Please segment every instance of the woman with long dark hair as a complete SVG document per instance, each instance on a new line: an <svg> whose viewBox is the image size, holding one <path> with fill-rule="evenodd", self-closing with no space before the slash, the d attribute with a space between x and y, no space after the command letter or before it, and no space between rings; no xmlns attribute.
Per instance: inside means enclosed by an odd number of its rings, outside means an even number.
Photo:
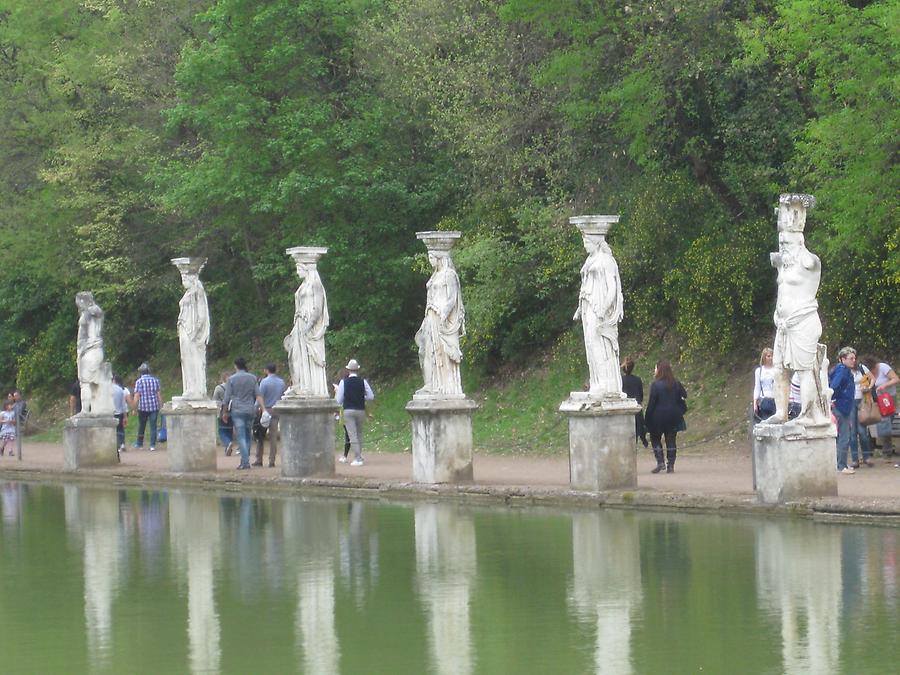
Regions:
<svg viewBox="0 0 900 675"><path fill-rule="evenodd" d="M654 374L655 378L651 386L645 419L657 465L651 473L658 473L664 469L669 473L673 473L676 456L676 433L685 428L684 415L687 409L686 404L687 392L681 383L675 379L670 362L661 359L657 364ZM663 456L662 445L662 437L665 437L667 467Z"/></svg>

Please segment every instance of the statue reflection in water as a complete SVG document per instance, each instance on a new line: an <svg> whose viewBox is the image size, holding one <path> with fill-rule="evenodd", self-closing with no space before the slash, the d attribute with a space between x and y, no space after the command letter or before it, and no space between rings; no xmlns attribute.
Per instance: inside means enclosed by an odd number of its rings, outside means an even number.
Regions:
<svg viewBox="0 0 900 675"><path fill-rule="evenodd" d="M416 504L415 510L416 586L428 614L429 628L429 645L433 672L448 675L464 675L473 671L470 617L470 598L476 573L476 534L471 514L451 504Z"/></svg>
<svg viewBox="0 0 900 675"><path fill-rule="evenodd" d="M842 582L841 577L841 529L833 526L806 522L788 523L761 523L757 528L756 547L756 579L760 603L780 615L782 641L783 673L814 673L821 675L840 672L839 649Z"/></svg>
<svg viewBox="0 0 900 675"><path fill-rule="evenodd" d="M379 539L377 526L369 520L376 510L359 501L352 501L347 504L345 513L346 517L342 518L338 536L339 554L339 570L342 586L350 589L355 605L363 609L367 593L377 585L380 576L379 555Z"/></svg>
<svg viewBox="0 0 900 675"><path fill-rule="evenodd" d="M191 673L213 673L219 671L221 656L220 638L221 634L219 615L216 609L214 580L220 543L219 500L213 496L172 492L169 497L169 530L173 554L180 576L186 580L188 591L188 634L190 667Z"/></svg>
<svg viewBox="0 0 900 675"><path fill-rule="evenodd" d="M93 670L109 669L112 648L112 606L120 584L119 566L121 550L119 495L116 491L65 486L64 491L66 525L69 535L81 540L83 553L84 601L88 655Z"/></svg>
<svg viewBox="0 0 900 675"><path fill-rule="evenodd" d="M594 655L595 672L599 674L622 675L632 672L631 645L632 614L641 603L642 593L638 523L634 513L611 511L601 513L587 512L574 514L572 518L573 560L573 575L569 590L569 601L573 611L579 619L596 623L596 638Z"/></svg>
<svg viewBox="0 0 900 675"><path fill-rule="evenodd" d="M295 644L300 662L299 672L314 674L339 673L340 650L336 628L335 605L335 568L337 551L338 511L340 504L336 502L308 502L297 500L284 500L283 506L284 559L296 563L296 583L297 605L295 616Z"/></svg>

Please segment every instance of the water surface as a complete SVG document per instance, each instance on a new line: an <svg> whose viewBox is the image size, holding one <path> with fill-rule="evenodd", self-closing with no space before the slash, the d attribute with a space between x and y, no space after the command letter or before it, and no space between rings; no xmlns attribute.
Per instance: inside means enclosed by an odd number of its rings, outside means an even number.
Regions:
<svg viewBox="0 0 900 675"><path fill-rule="evenodd" d="M8 482L0 484L0 673L616 673L890 673L900 664L900 529L786 520L648 513L612 510L582 511L476 509L448 503L387 504L371 502L49 486Z"/></svg>

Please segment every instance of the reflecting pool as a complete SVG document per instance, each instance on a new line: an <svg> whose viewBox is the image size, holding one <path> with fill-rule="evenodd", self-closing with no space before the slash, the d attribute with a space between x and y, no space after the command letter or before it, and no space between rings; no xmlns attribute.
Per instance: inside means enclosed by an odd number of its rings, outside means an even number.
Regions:
<svg viewBox="0 0 900 675"><path fill-rule="evenodd" d="M181 491L142 491L0 482L0 673L493 673L891 673L900 665L900 528L818 523L810 521L651 513L633 511L473 508L451 503L383 503L372 501L277 498Z"/></svg>

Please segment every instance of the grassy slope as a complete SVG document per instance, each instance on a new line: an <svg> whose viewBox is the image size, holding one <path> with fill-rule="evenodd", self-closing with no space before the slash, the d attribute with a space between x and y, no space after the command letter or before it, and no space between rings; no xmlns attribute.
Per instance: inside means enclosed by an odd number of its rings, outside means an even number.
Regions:
<svg viewBox="0 0 900 675"><path fill-rule="evenodd" d="M570 391L580 390L588 377L580 328L566 334L551 348L535 354L531 361L516 368L509 366L498 376L480 381L475 377L466 377L465 390L482 406L473 419L476 451L503 454L564 454L568 448L566 420L557 410ZM675 363L676 375L685 385L689 393L688 431L681 436L680 446L688 449L702 441L714 440L713 446L727 447L732 439L742 441L747 437L746 416L752 382L753 354L743 355L733 372L709 362L677 362L677 346L663 339L645 338L643 346L635 347L638 341L623 335L622 348L633 356L637 363L635 373L643 379L646 396L656 359L669 358ZM404 407L421 383L418 371L387 381L371 380L376 392L376 402L371 408L372 418L368 424L366 444L369 449L386 452L410 451L410 421ZM38 441L61 442L65 407L61 400L44 407L34 422L39 433L28 437ZM160 371L164 401L179 393L180 371L170 369ZM137 419L131 416L127 432L130 443L136 433ZM209 371L219 373L225 364L212 364ZM261 364L265 358L252 359L251 368Z"/></svg>

